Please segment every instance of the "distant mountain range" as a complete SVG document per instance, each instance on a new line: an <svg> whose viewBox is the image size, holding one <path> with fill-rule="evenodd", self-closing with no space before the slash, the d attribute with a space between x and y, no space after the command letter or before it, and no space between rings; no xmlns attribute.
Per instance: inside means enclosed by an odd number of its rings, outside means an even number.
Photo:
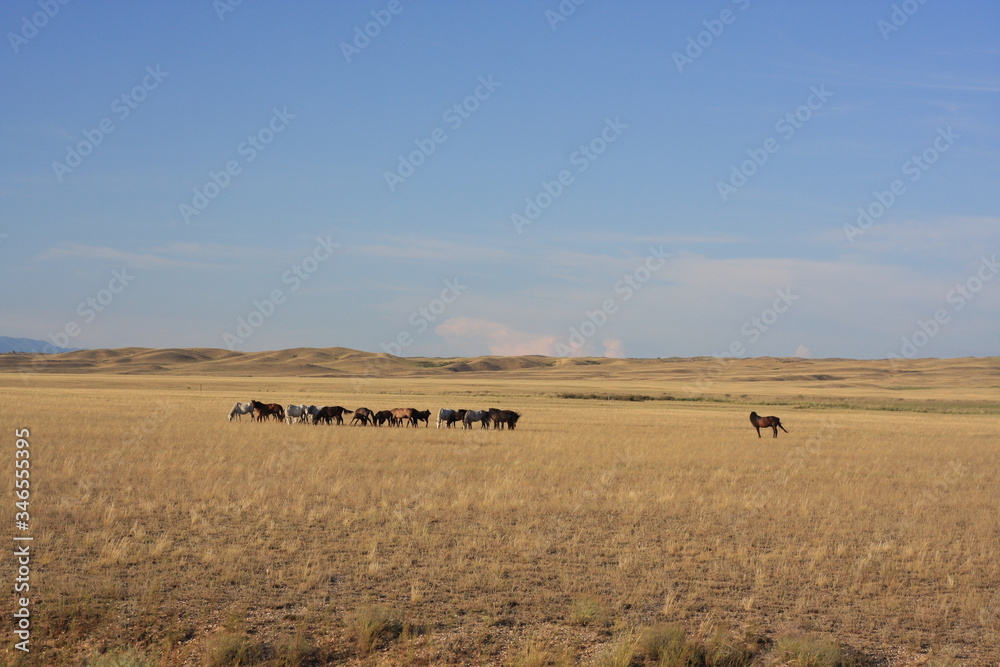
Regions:
<svg viewBox="0 0 1000 667"><path fill-rule="evenodd" d="M42 353L51 354L76 351L80 348L68 348L58 347L46 341L27 338L17 338L0 336L0 354L13 352L18 353Z"/></svg>

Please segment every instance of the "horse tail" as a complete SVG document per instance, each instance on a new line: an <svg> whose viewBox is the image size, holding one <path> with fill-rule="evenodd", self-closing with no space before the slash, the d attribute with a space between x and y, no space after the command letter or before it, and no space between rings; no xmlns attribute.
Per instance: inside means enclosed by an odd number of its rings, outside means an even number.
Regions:
<svg viewBox="0 0 1000 667"><path fill-rule="evenodd" d="M783 431L787 433L789 432L783 427L779 419L779 421L777 422L777 426Z"/></svg>

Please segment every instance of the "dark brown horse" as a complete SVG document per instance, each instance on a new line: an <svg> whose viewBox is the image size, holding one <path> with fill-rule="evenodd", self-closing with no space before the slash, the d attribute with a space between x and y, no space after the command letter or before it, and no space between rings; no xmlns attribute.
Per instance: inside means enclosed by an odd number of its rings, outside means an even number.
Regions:
<svg viewBox="0 0 1000 667"><path fill-rule="evenodd" d="M514 430L521 415L515 411L507 410L502 410L500 414L500 423L506 425L509 430Z"/></svg>
<svg viewBox="0 0 1000 667"><path fill-rule="evenodd" d="M515 411L490 408L488 413L494 429L503 429L505 426L512 431L516 428L516 424L521 415Z"/></svg>
<svg viewBox="0 0 1000 667"><path fill-rule="evenodd" d="M256 421L262 421L272 416L279 421L283 421L285 417L285 412L283 407L279 404L264 404L252 399L251 403L253 412L256 417Z"/></svg>
<svg viewBox="0 0 1000 667"><path fill-rule="evenodd" d="M773 432L773 437L777 439L777 429L780 428L783 432L789 433L782 425L779 418L775 416L759 417L756 412L751 412L750 417L750 421L757 431L759 437L761 437L760 430L762 428L772 428Z"/></svg>
<svg viewBox="0 0 1000 667"><path fill-rule="evenodd" d="M351 421L351 425L353 425L355 421L360 421L363 427L371 423L374 427L374 413L369 409L365 407L361 407L354 411L354 416Z"/></svg>
<svg viewBox="0 0 1000 667"><path fill-rule="evenodd" d="M373 425L378 426L388 423L390 426L393 425L394 418L392 412L388 410L383 410L376 413L373 417Z"/></svg>
<svg viewBox="0 0 1000 667"><path fill-rule="evenodd" d="M494 428L502 429L505 427L511 430L515 430L517 422L521 415L515 411L507 410L499 410L493 418L494 422Z"/></svg>
<svg viewBox="0 0 1000 667"><path fill-rule="evenodd" d="M415 410L412 415L413 419L413 425L416 426L418 421L425 421L425 427L429 427L429 418L431 414L431 410L425 410L421 411Z"/></svg>
<svg viewBox="0 0 1000 667"><path fill-rule="evenodd" d="M340 406L325 406L318 411L314 418L313 424L317 425L321 422L328 424L335 420L339 426L344 424L343 415L353 413L353 411L344 408Z"/></svg>
<svg viewBox="0 0 1000 667"><path fill-rule="evenodd" d="M451 428L455 422L463 422L465 416L468 410L465 409L455 410L451 416L447 418L446 423L446 427Z"/></svg>

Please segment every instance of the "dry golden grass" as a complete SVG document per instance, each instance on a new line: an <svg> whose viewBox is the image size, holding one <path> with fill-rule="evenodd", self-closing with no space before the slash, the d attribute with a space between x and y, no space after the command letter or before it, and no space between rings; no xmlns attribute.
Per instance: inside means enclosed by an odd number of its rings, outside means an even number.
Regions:
<svg viewBox="0 0 1000 667"><path fill-rule="evenodd" d="M962 375L929 364L924 385L921 373L820 391L807 380L741 382L755 368L734 366L711 378L711 401L613 401L554 397L575 393L680 395L691 378L603 378L577 366L573 380L544 371L369 379L362 394L351 379L80 375L0 375L4 430L31 428L35 566L32 582L36 664L112 664L121 655L138 664L586 664L658 664L649 629L672 628L698 647L741 647L760 665L833 654L881 664L995 664L1000 652L1000 538L997 386L970 389ZM232 402L249 400L388 408L508 407L525 413L517 432L341 427L226 422ZM758 439L746 417L751 409L780 415L791 434ZM17 659L9 640L0 659Z"/></svg>

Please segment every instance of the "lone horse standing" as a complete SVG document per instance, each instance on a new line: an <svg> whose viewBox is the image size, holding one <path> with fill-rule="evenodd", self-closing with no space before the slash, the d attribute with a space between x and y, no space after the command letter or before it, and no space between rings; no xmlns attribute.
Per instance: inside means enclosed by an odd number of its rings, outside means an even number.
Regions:
<svg viewBox="0 0 1000 667"><path fill-rule="evenodd" d="M751 412L750 417L750 421L757 431L759 437L761 437L760 430L762 428L772 428L773 432L773 437L777 439L777 429L781 428L783 432L789 433L782 425L779 418L775 416L760 417L756 412Z"/></svg>

